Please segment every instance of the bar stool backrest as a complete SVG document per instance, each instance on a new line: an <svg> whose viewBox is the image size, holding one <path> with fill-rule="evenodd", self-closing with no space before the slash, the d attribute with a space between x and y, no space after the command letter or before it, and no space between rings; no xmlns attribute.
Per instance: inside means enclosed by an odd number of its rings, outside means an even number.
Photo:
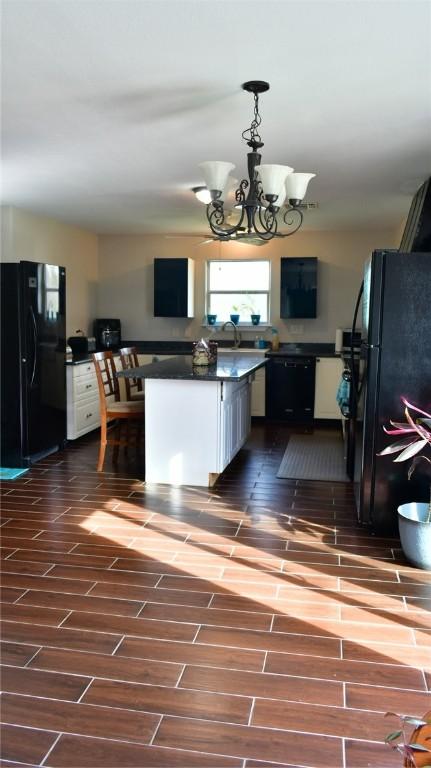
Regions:
<svg viewBox="0 0 431 768"><path fill-rule="evenodd" d="M139 366L138 353L136 347L126 347L121 349L120 350L120 359L123 371L135 368ZM143 391L142 378L125 378L126 394L127 400L131 400L134 393Z"/></svg>
<svg viewBox="0 0 431 768"><path fill-rule="evenodd" d="M114 358L112 351L103 351L101 352L93 353L92 357L94 362L99 392L101 414L106 413L107 405L107 398L113 395L115 401L120 401L120 393Z"/></svg>

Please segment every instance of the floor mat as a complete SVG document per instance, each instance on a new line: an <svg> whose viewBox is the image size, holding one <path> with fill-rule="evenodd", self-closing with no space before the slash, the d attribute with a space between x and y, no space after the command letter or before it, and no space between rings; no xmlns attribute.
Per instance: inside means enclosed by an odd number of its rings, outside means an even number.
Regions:
<svg viewBox="0 0 431 768"><path fill-rule="evenodd" d="M341 435L336 434L330 435L320 435L315 433L304 435L295 435L290 438L284 455L277 473L278 478L344 482L348 482L349 478L346 473L343 441Z"/></svg>
<svg viewBox="0 0 431 768"><path fill-rule="evenodd" d="M19 477L23 474L29 470L26 468L4 468L0 467L0 480L13 480Z"/></svg>

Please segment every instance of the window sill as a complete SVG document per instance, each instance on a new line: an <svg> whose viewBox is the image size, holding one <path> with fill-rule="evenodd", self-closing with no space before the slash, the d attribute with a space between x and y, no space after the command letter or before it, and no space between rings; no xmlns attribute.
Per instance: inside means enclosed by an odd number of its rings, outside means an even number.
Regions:
<svg viewBox="0 0 431 768"><path fill-rule="evenodd" d="M242 330L246 331L250 330L253 331L257 331L261 329L265 331L273 327L272 323L260 323L256 325L249 323L240 323L236 326L241 332ZM224 323L220 322L219 324L218 322L214 324L202 323L202 327L213 329L220 332ZM222 332L228 332L233 326L229 326Z"/></svg>

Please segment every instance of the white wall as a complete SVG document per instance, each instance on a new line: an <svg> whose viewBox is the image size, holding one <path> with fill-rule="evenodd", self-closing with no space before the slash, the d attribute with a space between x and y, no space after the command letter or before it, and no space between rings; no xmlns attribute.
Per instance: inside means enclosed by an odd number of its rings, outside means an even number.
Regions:
<svg viewBox="0 0 431 768"><path fill-rule="evenodd" d="M231 243L212 243L200 246L201 239L193 237L134 236L100 236L99 241L99 270L98 315L121 318L124 338L130 340L145 339L151 340L198 339L205 331L202 326L205 309L205 263L207 259L228 258L270 258L272 265L272 295L271 322L278 327L281 341L316 342L335 342L335 328L349 326L356 297L362 277L363 263L374 248L396 248L399 242L399 231L378 231L300 232L285 240L277 240L260 247ZM153 318L153 261L154 257L189 257L195 259L195 320L160 318ZM290 321L279 318L280 280L280 256L318 256L318 318ZM244 338L253 339L257 331L244 333ZM292 333L292 325L298 330Z"/></svg>
<svg viewBox="0 0 431 768"><path fill-rule="evenodd" d="M12 207L3 207L2 212L2 262L16 262L24 260L60 265L66 267L66 336L73 335L77 329L82 329L85 333L92 332L92 322L96 314L98 274L98 240L97 235L52 219L31 213Z"/></svg>

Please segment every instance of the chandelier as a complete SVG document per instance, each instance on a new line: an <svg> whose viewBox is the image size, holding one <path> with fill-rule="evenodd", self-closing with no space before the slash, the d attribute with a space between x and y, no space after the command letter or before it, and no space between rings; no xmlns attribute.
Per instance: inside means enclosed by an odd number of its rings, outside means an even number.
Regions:
<svg viewBox="0 0 431 768"><path fill-rule="evenodd" d="M269 83L255 80L246 82L242 85L242 89L254 95L254 115L250 127L242 132L242 137L251 149L247 155L248 179L242 179L235 193L236 208L240 209L240 218L236 224L229 226L227 220L229 214L225 211L224 202L232 183L232 178L229 174L235 167L232 163L220 161L206 161L199 164L205 180L207 193L210 199L207 205L207 219L212 233L222 240L249 238L251 234L265 240L270 240L275 237L286 237L297 232L303 222L303 214L300 208L310 180L317 174L311 173L295 173L293 168L284 165L270 164L261 164L261 155L258 150L264 146L258 131L261 121L259 110L259 94L269 90ZM285 232L278 232L278 216L289 229Z"/></svg>

